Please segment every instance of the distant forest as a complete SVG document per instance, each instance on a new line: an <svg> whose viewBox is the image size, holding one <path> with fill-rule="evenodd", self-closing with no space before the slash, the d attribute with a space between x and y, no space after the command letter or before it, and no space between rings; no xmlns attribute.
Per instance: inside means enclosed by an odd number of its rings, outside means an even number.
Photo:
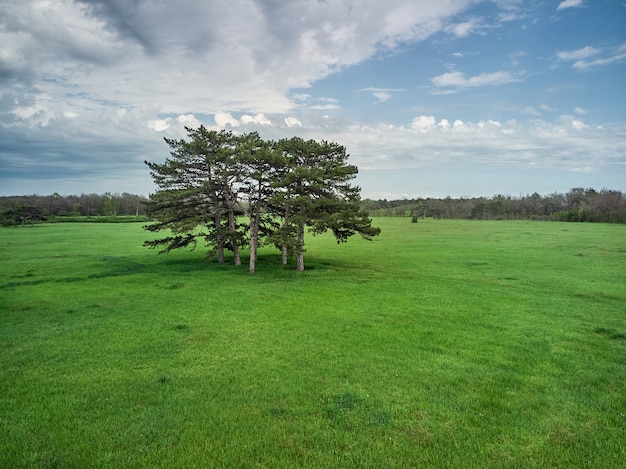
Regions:
<svg viewBox="0 0 626 469"><path fill-rule="evenodd" d="M145 202L149 199L145 197L128 193L116 193L72 195L64 196L56 193L51 195L40 195L8 196L0 197L0 214L22 208L36 208L44 217L109 216L146 216Z"/></svg>
<svg viewBox="0 0 626 469"><path fill-rule="evenodd" d="M528 219L579 222L593 222L626 223L626 196L622 191L603 189L599 191L592 188L573 188L565 194L557 193L542 195L535 193L523 196L499 195L491 197L465 198L427 198L392 200L393 201L364 199L361 203L371 216L409 216L415 221L427 217L439 219L470 219L489 220Z"/></svg>
<svg viewBox="0 0 626 469"><path fill-rule="evenodd" d="M365 199L361 201L362 207L368 211L371 216L392 216L411 217L415 222L424 218L447 219L468 219L491 220L527 219L560 221L626 223L626 194L618 190L574 188L564 194L558 193L543 195L537 193L522 196L498 195L491 197L465 198L426 198L391 200L379 200ZM0 196L0 218L6 219L13 214L33 213L44 218L111 216L124 216L147 217L147 197L126 193L89 194L64 196L55 193L51 195Z"/></svg>

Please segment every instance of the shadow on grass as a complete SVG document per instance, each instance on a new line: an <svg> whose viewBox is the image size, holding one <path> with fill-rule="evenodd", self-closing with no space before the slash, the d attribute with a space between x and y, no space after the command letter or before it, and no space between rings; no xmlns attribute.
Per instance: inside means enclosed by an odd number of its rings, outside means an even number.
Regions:
<svg viewBox="0 0 626 469"><path fill-rule="evenodd" d="M84 276L71 276L59 278L38 279L19 281L8 282L0 285L0 289L12 288L30 286L51 283L71 283L104 278L132 275L143 273L146 269L146 265L123 257L114 258L106 257L102 259L113 267L111 268Z"/></svg>
<svg viewBox="0 0 626 469"><path fill-rule="evenodd" d="M351 392L334 395L328 400L325 412L327 418L336 425L345 429L356 429L366 427L373 427L390 424L392 419L391 414L385 410L379 409L373 406L360 396Z"/></svg>
<svg viewBox="0 0 626 469"><path fill-rule="evenodd" d="M617 331L611 328L596 327L593 332L600 335L610 339L617 340L626 340L626 334Z"/></svg>
<svg viewBox="0 0 626 469"><path fill-rule="evenodd" d="M106 256L98 260L104 263L101 270L82 276L70 276L59 278L34 278L36 274L29 271L28 275L14 277L16 280L0 284L0 289L15 288L57 283L70 283L109 278L135 275L147 273L170 277L176 274L183 274L199 272L206 274L212 274L242 276L249 276L249 258L243 254L241 266L235 266L231 254L222 265L214 260L206 257L167 257L148 262L140 262L124 256ZM271 252L259 254L257 261L254 277L259 281L279 281L300 277L297 272L294 259L290 258L288 264L283 265L281 254ZM360 268L358 263L334 259L330 260L311 257L305 264L305 274L322 275L340 270L348 270ZM183 283L175 283L168 288L175 289L184 287Z"/></svg>

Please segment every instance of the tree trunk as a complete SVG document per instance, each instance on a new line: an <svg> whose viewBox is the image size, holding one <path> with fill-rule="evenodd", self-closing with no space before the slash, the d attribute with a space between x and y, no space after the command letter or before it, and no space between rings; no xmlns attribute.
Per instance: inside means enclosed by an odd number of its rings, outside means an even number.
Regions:
<svg viewBox="0 0 626 469"><path fill-rule="evenodd" d="M249 273L255 273L258 246L259 242L260 220L260 216L262 200L263 180L262 176L259 176L258 183L256 190L256 202L253 207L249 207L250 211L250 258Z"/></svg>
<svg viewBox="0 0 626 469"><path fill-rule="evenodd" d="M257 249L258 235L256 231L255 227L251 227L250 236L250 252L249 273L251 274L255 273L255 268L257 253Z"/></svg>
<svg viewBox="0 0 626 469"><path fill-rule="evenodd" d="M282 265L287 265L288 261L288 246L286 242L283 242L282 249ZM285 232L287 232L289 220L290 212L290 208L288 204L287 204L285 209L284 220L284 225L283 225Z"/></svg>
<svg viewBox="0 0 626 469"><path fill-rule="evenodd" d="M258 201L255 208L251 218L250 235L250 256L249 273L255 273L255 266L257 257L258 237L259 228L260 220L260 209Z"/></svg>
<svg viewBox="0 0 626 469"><path fill-rule="evenodd" d="M234 263L237 267L241 265L241 258L240 258L238 242L236 234L235 217L234 213L235 197L228 183L224 182L223 188L228 220L228 228L232 251L234 256Z"/></svg>
<svg viewBox="0 0 626 469"><path fill-rule="evenodd" d="M223 237L220 233L221 229L221 213L218 207L219 203L216 196L214 196L215 211L214 212L214 219L215 229L217 230L218 234L216 238L216 245L217 251L218 263L225 263L224 250L224 244Z"/></svg>
<svg viewBox="0 0 626 469"><path fill-rule="evenodd" d="M235 222L233 210L229 208L228 215L228 220L229 230L232 235L231 239L232 249L234 257L234 263L237 267L241 265L241 260L239 252L238 241L235 235Z"/></svg>
<svg viewBox="0 0 626 469"><path fill-rule="evenodd" d="M304 236L305 224L301 222L298 227L298 232L296 254L296 271L304 271L304 260L303 256L304 250Z"/></svg>
<svg viewBox="0 0 626 469"><path fill-rule="evenodd" d="M287 265L288 261L288 249L287 245L283 244L282 249L282 265Z"/></svg>
<svg viewBox="0 0 626 469"><path fill-rule="evenodd" d="M224 249L224 245L223 241L219 238L217 246L217 251L218 263L223 263L225 262Z"/></svg>

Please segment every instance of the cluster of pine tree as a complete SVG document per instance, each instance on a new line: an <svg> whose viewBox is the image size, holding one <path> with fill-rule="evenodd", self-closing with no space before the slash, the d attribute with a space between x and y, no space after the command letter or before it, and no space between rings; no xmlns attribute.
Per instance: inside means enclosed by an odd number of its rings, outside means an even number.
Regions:
<svg viewBox="0 0 626 469"><path fill-rule="evenodd" d="M305 227L316 235L331 230L339 243L358 233L368 240L379 234L381 230L372 226L370 217L360 204L360 188L351 184L358 171L357 167L347 163L348 157L344 146L324 141L304 140L297 137L275 141L265 141L256 133L237 135L227 131L210 131L202 126L197 129L186 128L188 139L164 139L170 148L170 157L162 164L146 161L158 190L149 197L148 214L155 222L144 228L154 233L165 229L169 236L144 242L149 247L162 247L162 253L181 247L194 247L201 238L210 247L209 254L216 255L219 262L225 262L224 250L232 251L235 265L241 265L240 248L250 246L250 273L255 271L257 248L263 244L274 245L282 251L284 265L290 253L295 254L297 271L305 269L303 260Z"/></svg>

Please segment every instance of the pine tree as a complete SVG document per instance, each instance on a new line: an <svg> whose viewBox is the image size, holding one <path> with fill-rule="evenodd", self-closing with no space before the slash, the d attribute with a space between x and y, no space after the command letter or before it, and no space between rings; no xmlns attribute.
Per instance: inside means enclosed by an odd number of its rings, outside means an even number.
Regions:
<svg viewBox="0 0 626 469"><path fill-rule="evenodd" d="M149 215L158 222L144 227L149 231L156 232L169 229L173 234L164 238L145 242L150 247L165 246L162 252L188 246L196 247L197 238L204 238L218 258L220 264L225 261L224 249L233 250L235 263L240 264L239 247L243 242L245 236L236 220L238 203L235 185L237 179L236 148L233 133L209 131L202 126L196 130L186 128L190 141L165 139L171 149L169 158L162 165L145 161L151 170L151 174L159 190L151 195L148 207Z"/></svg>
<svg viewBox="0 0 626 469"><path fill-rule="evenodd" d="M360 208L360 188L350 184L358 172L357 166L347 164L348 156L344 147L336 143L308 141L295 137L288 140L282 140L278 145L287 159L286 171L282 172L282 179L279 184L282 190L273 198L282 209L284 223L280 238L283 243L283 260L285 251L291 248L295 251L297 271L304 271L305 233L306 225L315 234L321 234L331 229L338 242L346 242L349 236L359 233L367 239L380 234L380 229L371 227L371 221L366 212Z"/></svg>
<svg viewBox="0 0 626 469"><path fill-rule="evenodd" d="M245 198L244 208L249 218L250 253L249 272L254 273L256 268L257 250L262 245L263 239L272 235L280 225L276 222L269 205L269 201L276 192L275 182L279 173L284 166L285 160L277 150L274 142L265 142L256 132L239 137L239 155L243 178L241 184L241 191Z"/></svg>

